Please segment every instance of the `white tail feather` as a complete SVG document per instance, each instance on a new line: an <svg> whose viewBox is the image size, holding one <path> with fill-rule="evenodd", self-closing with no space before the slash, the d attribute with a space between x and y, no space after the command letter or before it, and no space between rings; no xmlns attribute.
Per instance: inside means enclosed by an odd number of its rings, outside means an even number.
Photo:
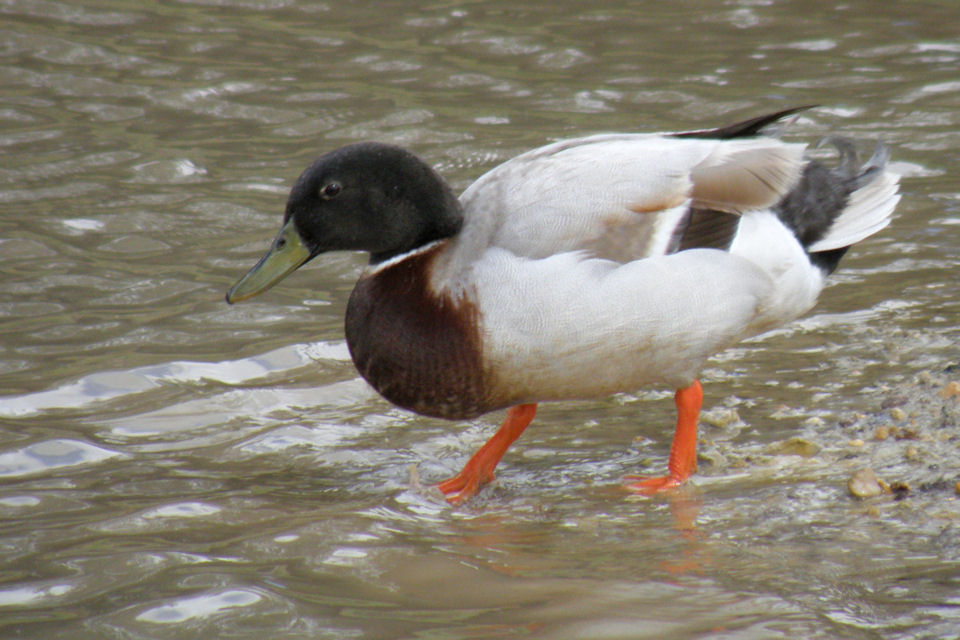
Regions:
<svg viewBox="0 0 960 640"><path fill-rule="evenodd" d="M861 241L886 227L890 223L892 214L900 198L898 191L899 176L883 170L877 176L851 194L846 207L833 223L824 237L807 247L808 253L813 253L843 248Z"/></svg>

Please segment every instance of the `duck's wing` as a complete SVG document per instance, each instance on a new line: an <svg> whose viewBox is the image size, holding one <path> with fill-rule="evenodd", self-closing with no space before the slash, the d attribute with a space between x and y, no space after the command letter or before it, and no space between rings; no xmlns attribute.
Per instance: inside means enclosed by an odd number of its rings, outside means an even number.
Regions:
<svg viewBox="0 0 960 640"><path fill-rule="evenodd" d="M532 261L501 249L489 249L473 268L470 286L472 303L478 312L483 365L496 391L496 406L551 400L598 397L659 383L680 389L691 384L707 358L740 340L791 320L811 307L823 283L823 274L809 263L797 241L783 240L775 233L790 234L770 213L750 217L750 221L765 220L774 233L769 240L785 251L782 267L773 275L748 259L729 252L697 249L620 264L570 252Z"/></svg>
<svg viewBox="0 0 960 640"><path fill-rule="evenodd" d="M460 240L467 254L477 255L488 247L500 247L522 257L537 258L570 251L582 251L594 256L624 262L696 247L726 247L734 235L740 214L773 206L799 182L803 170L805 145L786 143L774 138L756 137L726 139L669 134L609 134L559 142L522 154L486 173L461 195L467 221ZM705 137L710 132L692 132Z"/></svg>

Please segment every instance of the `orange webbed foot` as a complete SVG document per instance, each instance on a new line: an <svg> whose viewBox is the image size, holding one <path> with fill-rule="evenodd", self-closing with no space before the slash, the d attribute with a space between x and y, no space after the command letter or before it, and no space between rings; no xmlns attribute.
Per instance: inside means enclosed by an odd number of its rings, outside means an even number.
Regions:
<svg viewBox="0 0 960 640"><path fill-rule="evenodd" d="M439 490L444 493L447 501L452 504L460 504L475 495L483 485L490 482L495 478L492 472L484 474L475 469L470 468L469 462L458 474L436 485Z"/></svg>
<svg viewBox="0 0 960 640"><path fill-rule="evenodd" d="M519 437L535 416L537 404L525 404L513 407L509 410L503 423L495 434L474 454L457 475L437 485L438 489L446 495L446 500L452 504L459 504L476 494L480 487L494 480L494 469L510 445Z"/></svg>
<svg viewBox="0 0 960 640"><path fill-rule="evenodd" d="M629 476L624 479L634 481L626 485L626 489L648 496L682 485L696 471L697 421L702 404L703 392L700 383L695 380L690 386L676 390L675 401L677 409L677 423L671 448L667 475L659 477Z"/></svg>
<svg viewBox="0 0 960 640"><path fill-rule="evenodd" d="M631 491L642 495L651 496L670 489L678 487L684 484L687 478L669 475L656 477L636 476L627 476L623 479L629 482L624 487Z"/></svg>

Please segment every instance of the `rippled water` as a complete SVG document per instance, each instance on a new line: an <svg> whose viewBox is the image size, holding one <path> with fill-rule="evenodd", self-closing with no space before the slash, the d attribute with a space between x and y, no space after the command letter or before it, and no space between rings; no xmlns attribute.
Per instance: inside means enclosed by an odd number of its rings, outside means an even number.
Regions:
<svg viewBox="0 0 960 640"><path fill-rule="evenodd" d="M288 0L142 3L7 0L0 7L0 636L23 638L433 638L959 638L960 632L958 400L937 392L959 377L960 199L952 171L960 157L960 43L955 2L706 1L667 3L317 3ZM451 509L428 487L451 474L493 430L499 415L453 425L393 409L357 378L342 339L342 311L364 257L330 254L255 301L227 308L222 293L261 253L276 229L289 184L316 154L352 140L379 139L411 146L460 188L501 160L554 139L593 132L708 127L808 102L824 105L800 118L787 137L812 141L834 132L890 145L905 193L894 226L850 252L811 316L717 356L707 368L701 470L690 487L669 498L630 499L617 489L621 475L663 467L674 415L667 389L546 407L501 465L498 482L465 507ZM911 489L861 502L848 497L846 479L862 466ZM878 440L876 428L893 426L897 436Z"/></svg>

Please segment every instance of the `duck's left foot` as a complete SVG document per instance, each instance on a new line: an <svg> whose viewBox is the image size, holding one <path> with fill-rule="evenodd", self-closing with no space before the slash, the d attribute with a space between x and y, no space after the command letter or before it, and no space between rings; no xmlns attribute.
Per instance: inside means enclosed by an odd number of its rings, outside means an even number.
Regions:
<svg viewBox="0 0 960 640"><path fill-rule="evenodd" d="M439 490L444 493L447 501L452 504L460 504L477 493L481 486L493 480L495 475L491 472L483 473L468 463L458 474L436 485Z"/></svg>
<svg viewBox="0 0 960 640"><path fill-rule="evenodd" d="M537 404L525 404L512 407L508 412L502 425L490 440L471 458L457 475L437 485L438 489L445 494L447 501L453 504L459 504L476 494L480 487L494 479L493 471L508 448L524 430L532 420L536 412Z"/></svg>

